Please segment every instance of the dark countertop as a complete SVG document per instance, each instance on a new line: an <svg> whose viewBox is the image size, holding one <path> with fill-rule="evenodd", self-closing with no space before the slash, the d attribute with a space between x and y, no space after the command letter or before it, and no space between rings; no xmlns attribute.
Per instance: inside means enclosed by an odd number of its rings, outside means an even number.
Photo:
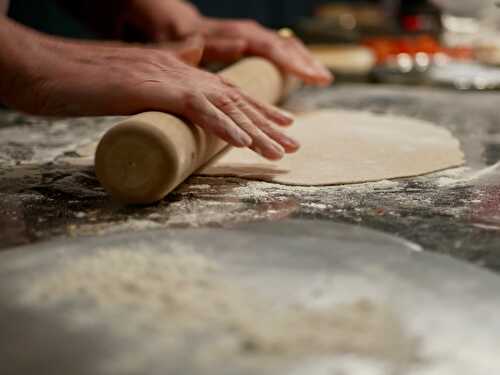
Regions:
<svg viewBox="0 0 500 375"><path fill-rule="evenodd" d="M103 132L116 122L117 118L51 119L31 117L8 111L0 112L0 249L6 249L59 236L95 236L113 232L138 231L151 228L217 226L229 226L242 222L278 220L289 217L349 223L376 229L411 241L425 250L448 254L500 272L500 165L495 165L500 159L500 93L469 93L440 89L345 84L326 90L302 90L285 103L287 108L298 111L320 108L346 108L411 116L434 122L449 129L461 142L468 162L466 167L414 178L357 185L325 187L292 187L232 178L193 177L159 204L145 207L124 207L112 202L96 180L89 157L93 146Z"/></svg>

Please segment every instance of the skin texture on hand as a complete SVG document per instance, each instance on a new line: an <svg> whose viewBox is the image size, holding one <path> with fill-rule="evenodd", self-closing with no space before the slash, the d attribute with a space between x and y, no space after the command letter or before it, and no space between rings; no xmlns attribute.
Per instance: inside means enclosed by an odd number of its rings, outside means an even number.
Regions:
<svg viewBox="0 0 500 375"><path fill-rule="evenodd" d="M161 42L174 39L182 39L194 34L199 34L204 38L205 46L204 60L213 61L232 62L246 55L255 55L267 58L272 61L285 72L296 76L308 84L319 85L327 85L331 83L332 77L329 71L313 57L300 40L294 37L283 37L272 31L266 29L255 22L243 20L221 20L204 17L191 5L185 1L173 0L129 0L128 6L125 10L123 22L129 23L146 34L153 42Z"/></svg>
<svg viewBox="0 0 500 375"><path fill-rule="evenodd" d="M9 0L0 0L0 15L5 14L6 14L9 7Z"/></svg>
<svg viewBox="0 0 500 375"><path fill-rule="evenodd" d="M277 108L259 102L247 96L236 87L219 76L203 71L184 62L182 58L194 65L203 53L202 42L198 39L191 39L185 44L172 49L123 45L118 43L77 42L36 33L2 17L0 21L0 43L3 47L0 57L0 99L11 107L31 113L45 115L127 115L153 110L175 114L213 133L236 147L249 147L269 159L279 159L286 153L298 150L298 143L278 130L276 126L288 126L294 120Z"/></svg>

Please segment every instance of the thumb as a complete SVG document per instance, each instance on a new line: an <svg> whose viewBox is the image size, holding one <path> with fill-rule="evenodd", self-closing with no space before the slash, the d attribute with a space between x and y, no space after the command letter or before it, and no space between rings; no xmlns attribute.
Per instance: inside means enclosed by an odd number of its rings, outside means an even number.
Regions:
<svg viewBox="0 0 500 375"><path fill-rule="evenodd" d="M199 65L204 54L204 43L203 39L199 36L194 36L189 38L184 41L177 44L174 48L177 57L186 63L193 66L197 66Z"/></svg>

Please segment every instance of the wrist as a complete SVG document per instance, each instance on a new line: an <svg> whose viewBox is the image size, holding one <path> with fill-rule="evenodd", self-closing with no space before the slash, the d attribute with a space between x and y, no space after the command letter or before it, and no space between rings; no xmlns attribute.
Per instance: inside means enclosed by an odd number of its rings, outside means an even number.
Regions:
<svg viewBox="0 0 500 375"><path fill-rule="evenodd" d="M44 37L43 34L38 33L4 17L0 17L0 44L2 47L0 55L0 101L12 107L20 107L19 103L23 102L25 96L29 94L37 79L37 73L43 70L42 66L46 65L42 47L48 38Z"/></svg>

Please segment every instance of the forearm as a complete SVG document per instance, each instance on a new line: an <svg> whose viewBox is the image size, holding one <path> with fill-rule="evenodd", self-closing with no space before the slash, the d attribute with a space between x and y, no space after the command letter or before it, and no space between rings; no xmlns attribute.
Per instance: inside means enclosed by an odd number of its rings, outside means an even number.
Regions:
<svg viewBox="0 0 500 375"><path fill-rule="evenodd" d="M37 63L25 58L26 54L37 48L38 41L37 38L37 33L22 26L4 16L0 16L0 100L5 104L9 104L12 100L12 91L14 86L19 88L19 80L32 74L28 72L34 71L33 63Z"/></svg>

